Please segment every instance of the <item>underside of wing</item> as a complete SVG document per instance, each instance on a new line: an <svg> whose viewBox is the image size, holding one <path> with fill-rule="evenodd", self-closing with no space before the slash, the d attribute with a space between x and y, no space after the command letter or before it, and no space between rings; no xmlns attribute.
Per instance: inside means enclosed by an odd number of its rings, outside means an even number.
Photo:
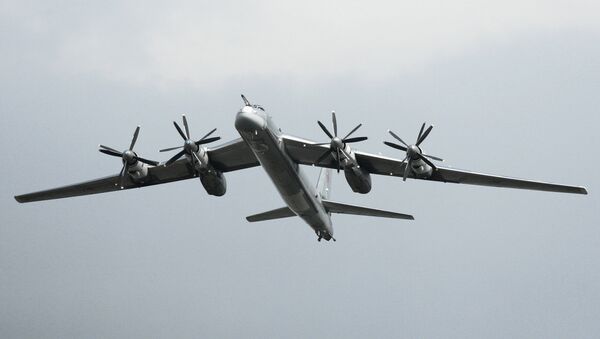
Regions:
<svg viewBox="0 0 600 339"><path fill-rule="evenodd" d="M318 145L313 141L297 137L286 135L283 138L287 153L296 162L300 164L330 168L337 168L337 163L332 156L322 157L326 152L330 152L329 145Z"/></svg>
<svg viewBox="0 0 600 339"><path fill-rule="evenodd" d="M18 202L23 203L38 201L64 198L85 195L101 193L120 190L120 175L115 175L71 185L51 189L15 196L15 198Z"/></svg>
<svg viewBox="0 0 600 339"><path fill-rule="evenodd" d="M461 170L442 167L438 167L427 180L455 183L477 185L509 188L533 190L580 194L587 194L587 190L583 187L579 186L572 186L560 184L522 179L485 174Z"/></svg>
<svg viewBox="0 0 600 339"><path fill-rule="evenodd" d="M328 145L321 145L307 139L285 135L284 140L287 151L294 161L300 164L337 169L337 163L332 156L322 158L322 155L330 150ZM397 159L366 153L358 151L354 151L356 158L358 164L370 173L383 175L402 176L404 172L405 164ZM413 174L409 173L408 178L414 178Z"/></svg>
<svg viewBox="0 0 600 339"><path fill-rule="evenodd" d="M148 174L144 177L134 181L126 174L122 179L119 174L65 186L16 196L16 200L21 203L64 198L110 192L142 187L188 179L196 177L197 173L187 159L183 158L167 166L163 165L148 167ZM222 172L227 172L257 166L259 163L245 142L240 138L208 150L210 162L213 167Z"/></svg>
<svg viewBox="0 0 600 339"><path fill-rule="evenodd" d="M463 184L520 189L554 192L582 194L587 194L587 190L583 187L566 185L546 182L530 180L480 173L469 171L437 166L432 172L430 176L425 176L416 179ZM360 152L356 152L357 162L364 168L373 174L388 175L402 177L406 165L400 160L382 156ZM415 178L412 172L407 176L410 178Z"/></svg>
<svg viewBox="0 0 600 339"><path fill-rule="evenodd" d="M454 183L498 187L556 192L582 194L587 194L587 190L583 187L566 185L486 174L438 166L432 171L430 176L416 176L412 171L408 171L407 178ZM300 164L331 168L336 168L336 161L331 157L320 157L329 150L329 146L317 144L313 141L297 137L285 136L284 141L289 155ZM357 162L363 169L373 174L403 177L405 172L406 163L394 158L357 151L353 151Z"/></svg>
<svg viewBox="0 0 600 339"><path fill-rule="evenodd" d="M197 176L189 163L186 159L182 159L167 167L163 166L149 167L147 176L135 182L127 175L122 180L119 174L56 188L15 196L16 200L21 203L31 202L64 198L87 195L130 189L188 179Z"/></svg>
<svg viewBox="0 0 600 339"><path fill-rule="evenodd" d="M239 138L232 141L208 150L208 154L211 164L218 170L222 172L226 172L258 166L259 163L254 154L244 140Z"/></svg>

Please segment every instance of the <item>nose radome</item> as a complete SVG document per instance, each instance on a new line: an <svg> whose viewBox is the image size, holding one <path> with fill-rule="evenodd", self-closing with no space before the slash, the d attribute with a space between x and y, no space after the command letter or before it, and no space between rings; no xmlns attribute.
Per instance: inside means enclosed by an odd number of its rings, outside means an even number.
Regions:
<svg viewBox="0 0 600 339"><path fill-rule="evenodd" d="M266 126L266 122L264 118L257 114L248 112L241 111L238 114L235 121L235 125L236 129L243 131L248 131L263 130Z"/></svg>

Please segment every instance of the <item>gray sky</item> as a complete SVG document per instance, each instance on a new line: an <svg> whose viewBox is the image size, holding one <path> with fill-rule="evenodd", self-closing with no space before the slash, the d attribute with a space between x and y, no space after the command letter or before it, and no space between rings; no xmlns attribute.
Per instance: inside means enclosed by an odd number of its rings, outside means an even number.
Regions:
<svg viewBox="0 0 600 339"><path fill-rule="evenodd" d="M162 337L340 337L501 338L596 337L600 331L600 219L597 176L600 114L600 30L598 1L563 1L433 2L276 2L96 2L0 2L0 137L2 148L0 215L0 338ZM234 114L241 105L240 92L264 106L286 133L323 140L315 120L327 121L333 108L344 131L362 121L361 133L370 137L359 149L401 157L383 144L388 127L411 140L424 120L437 126L424 146L431 153L446 158L446 165L478 171L587 186L590 196L580 196L399 180L374 176L372 192L367 196L352 194L341 175L334 178L334 199L414 214L415 222L334 215L337 243L317 243L313 232L300 219L248 224L244 216L284 205L261 168L227 174L228 193L220 199L207 195L197 180L131 191L23 205L16 204L12 195L118 173L121 163L96 151L98 143L124 148L137 124L143 125L136 149L146 157L164 160L157 150L179 142L171 122L187 112L192 131L199 134L216 126L224 139L235 139ZM308 174L316 179L317 171L307 167Z"/></svg>

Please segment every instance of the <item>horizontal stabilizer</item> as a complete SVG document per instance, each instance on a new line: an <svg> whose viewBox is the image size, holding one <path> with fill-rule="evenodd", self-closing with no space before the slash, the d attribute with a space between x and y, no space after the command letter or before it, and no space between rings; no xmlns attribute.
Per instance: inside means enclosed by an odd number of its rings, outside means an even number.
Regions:
<svg viewBox="0 0 600 339"><path fill-rule="evenodd" d="M280 208L265 212L249 216L246 219L250 222L255 222L269 220L284 218L295 216L297 215L287 207L282 207L284 208Z"/></svg>
<svg viewBox="0 0 600 339"><path fill-rule="evenodd" d="M333 213L358 215L380 217L401 219L414 220L414 217L411 215L381 210L375 209L352 205L344 204L326 200L322 200L322 203L328 212Z"/></svg>

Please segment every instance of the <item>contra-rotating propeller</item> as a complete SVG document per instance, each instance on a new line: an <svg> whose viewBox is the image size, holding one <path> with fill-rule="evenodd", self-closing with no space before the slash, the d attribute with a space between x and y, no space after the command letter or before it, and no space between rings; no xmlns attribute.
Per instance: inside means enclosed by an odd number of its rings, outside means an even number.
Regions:
<svg viewBox="0 0 600 339"><path fill-rule="evenodd" d="M133 165L138 161L146 164L155 166L159 164L159 162L151 160L146 159L138 156L133 150L139 134L140 126L136 128L131 142L129 148L124 151L120 152L113 148L103 145L99 145L99 152L116 157L122 158L123 166L119 174L120 178L120 186L123 187L124 181L124 175L129 166Z"/></svg>
<svg viewBox="0 0 600 339"><path fill-rule="evenodd" d="M160 152L164 152L182 148L184 149L178 153L168 160L164 165L167 166L171 164L177 160L185 154L190 155L193 166L196 161L201 162L196 152L199 150L199 145L205 144L216 141L220 139L220 137L215 137L207 138L218 129L215 128L208 133L200 139L196 141L191 139L190 134L188 123L184 113L182 116L185 130L185 135L179 125L174 121L172 121L177 131L184 141L184 145L182 146L173 147L160 150Z"/></svg>
<svg viewBox="0 0 600 339"><path fill-rule="evenodd" d="M425 162L435 170L436 166L427 158L430 158L439 161L444 161L441 158L430 155L424 154L420 147L421 143L425 140L433 128L433 125L430 125L424 133L425 123L423 123L419 133L415 144L409 145L403 141L400 137L390 130L387 131L397 140L401 142L404 146L399 145L395 143L385 141L384 144L393 148L395 148L406 152L406 155L402 162L402 163L406 163L403 179L405 182L407 177L408 173L412 168L411 166L411 162L419 159Z"/></svg>
<svg viewBox="0 0 600 339"><path fill-rule="evenodd" d="M325 126L324 124L319 121L317 121L319 125L324 132L331 140L328 142L319 143L316 145L330 145L330 149L319 157L315 163L319 163L330 155L335 152L337 161L337 172L339 173L341 166L341 155L343 154L345 158L354 163L354 159L346 152L345 147L345 143L353 143L362 141L367 140L367 137L357 137L351 138L349 137L363 125L361 124L358 125L353 129L343 138L338 137L337 119L336 118L335 111L332 111L333 136L330 132Z"/></svg>

